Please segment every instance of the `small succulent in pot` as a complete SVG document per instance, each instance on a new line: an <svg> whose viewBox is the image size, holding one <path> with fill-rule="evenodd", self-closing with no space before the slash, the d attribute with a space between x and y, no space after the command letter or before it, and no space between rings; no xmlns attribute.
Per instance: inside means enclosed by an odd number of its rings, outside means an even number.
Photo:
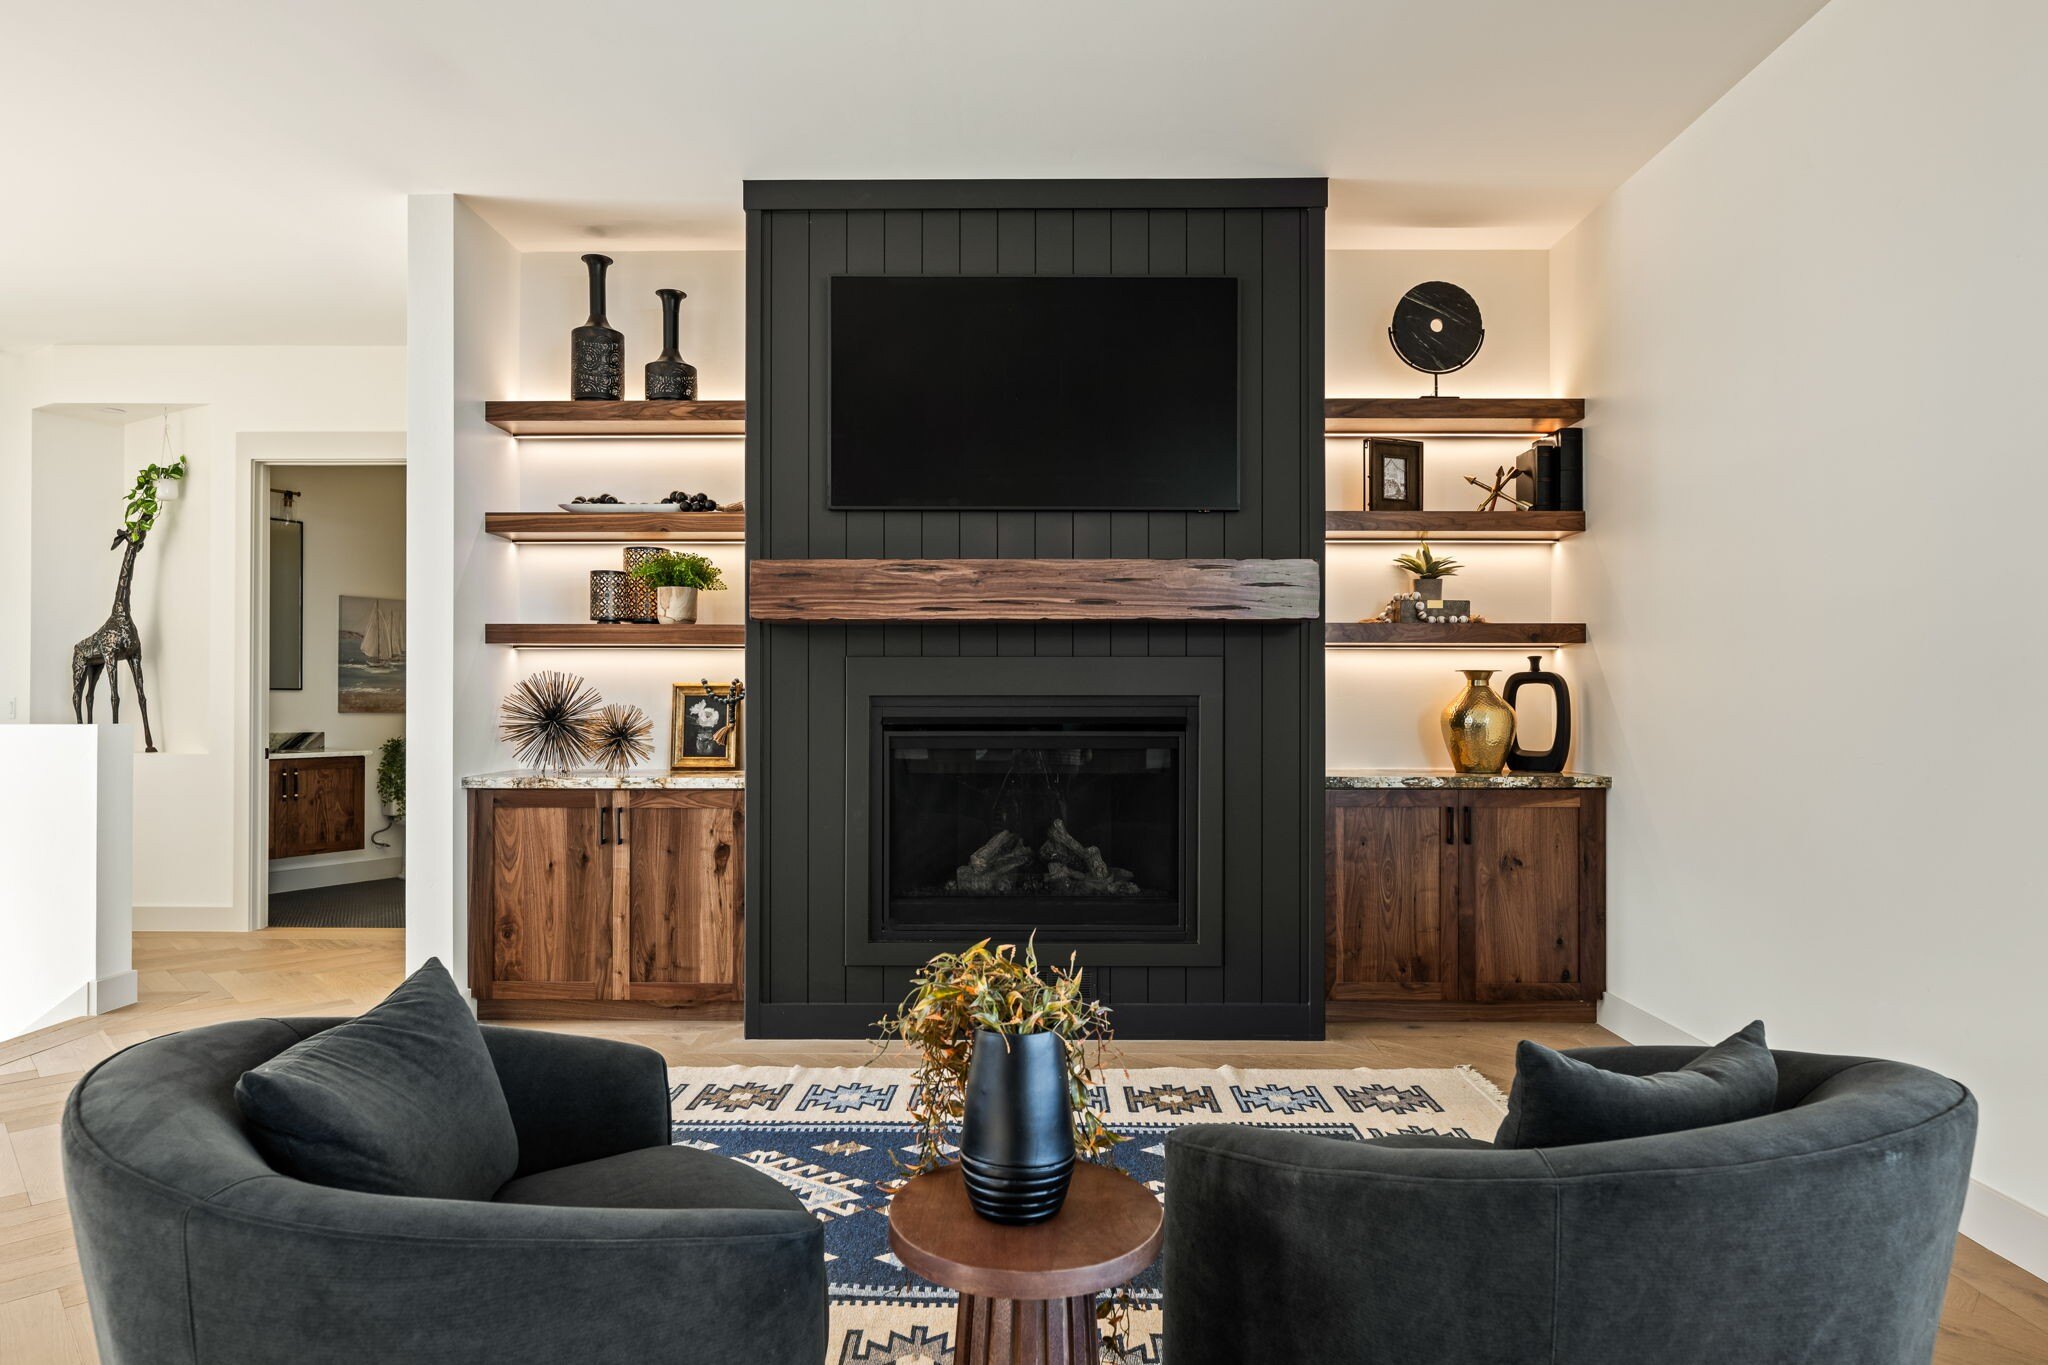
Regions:
<svg viewBox="0 0 2048 1365"><path fill-rule="evenodd" d="M1396 557L1392 563L1414 576L1413 590L1426 600L1442 599L1442 579L1457 573L1464 566L1453 558L1436 556L1427 544L1418 544L1416 551Z"/></svg>
<svg viewBox="0 0 2048 1365"><path fill-rule="evenodd" d="M720 569L709 558L696 553L670 551L651 556L631 569L632 574L656 590L657 614L663 624L682 624L696 621L698 591L720 591L726 588Z"/></svg>

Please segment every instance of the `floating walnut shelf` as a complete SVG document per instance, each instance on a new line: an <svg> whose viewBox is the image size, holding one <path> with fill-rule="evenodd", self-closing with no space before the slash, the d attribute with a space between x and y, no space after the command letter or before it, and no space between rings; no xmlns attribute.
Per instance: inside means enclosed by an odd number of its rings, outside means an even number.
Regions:
<svg viewBox="0 0 2048 1365"><path fill-rule="evenodd" d="M1461 511L1378 511L1334 510L1325 512L1325 536L1330 541L1411 541L1424 534L1443 542L1553 542L1581 534L1586 526L1584 511L1521 511L1499 512Z"/></svg>
<svg viewBox="0 0 2048 1365"><path fill-rule="evenodd" d="M486 624L485 642L517 647L708 648L744 648L745 628L740 625L664 625L619 623L575 622L548 624Z"/></svg>
<svg viewBox="0 0 2048 1365"><path fill-rule="evenodd" d="M1371 647L1508 648L1541 647L1584 644L1588 628L1582 623L1472 623L1457 625L1436 625L1419 623L1359 622L1328 624L1324 642L1331 647Z"/></svg>
<svg viewBox="0 0 2048 1365"><path fill-rule="evenodd" d="M737 400L662 401L630 400L614 402L588 401L494 401L485 403L485 420L514 436L736 436L744 433L745 401Z"/></svg>
<svg viewBox="0 0 2048 1365"><path fill-rule="evenodd" d="M486 513L484 526L487 533L515 542L596 543L691 542L736 541L744 539L745 517L744 512L612 513L543 512L539 513Z"/></svg>
<svg viewBox="0 0 2048 1365"><path fill-rule="evenodd" d="M1319 577L1316 562L1306 559L926 559L904 560L808 559L755 561L750 567L748 606L754 619L779 622L848 621L1070 622L1079 621L1280 621L1313 619L1319 615Z"/></svg>

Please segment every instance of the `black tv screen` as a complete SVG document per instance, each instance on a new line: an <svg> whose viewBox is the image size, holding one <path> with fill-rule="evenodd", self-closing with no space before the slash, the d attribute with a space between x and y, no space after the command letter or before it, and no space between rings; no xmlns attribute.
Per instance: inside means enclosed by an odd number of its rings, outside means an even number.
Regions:
<svg viewBox="0 0 2048 1365"><path fill-rule="evenodd" d="M1239 508L1237 289L1234 278L1016 277L839 277L830 281L830 506L841 509L1228 510Z"/></svg>

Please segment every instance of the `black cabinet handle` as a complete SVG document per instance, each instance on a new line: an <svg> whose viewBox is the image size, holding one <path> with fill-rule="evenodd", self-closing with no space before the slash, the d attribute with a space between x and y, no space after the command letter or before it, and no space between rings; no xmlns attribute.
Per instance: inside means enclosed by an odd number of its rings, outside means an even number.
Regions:
<svg viewBox="0 0 2048 1365"><path fill-rule="evenodd" d="M1456 842L1456 830L1455 807L1447 805L1443 810L1444 844L1453 846Z"/></svg>
<svg viewBox="0 0 2048 1365"><path fill-rule="evenodd" d="M610 844L610 825L611 809L608 805L600 808L600 846Z"/></svg>
<svg viewBox="0 0 2048 1365"><path fill-rule="evenodd" d="M1462 809L1463 843L1469 846L1473 841L1473 824L1471 807L1467 806Z"/></svg>
<svg viewBox="0 0 2048 1365"><path fill-rule="evenodd" d="M627 844L627 821L628 807L621 806L616 809L616 841L618 845L623 846Z"/></svg>

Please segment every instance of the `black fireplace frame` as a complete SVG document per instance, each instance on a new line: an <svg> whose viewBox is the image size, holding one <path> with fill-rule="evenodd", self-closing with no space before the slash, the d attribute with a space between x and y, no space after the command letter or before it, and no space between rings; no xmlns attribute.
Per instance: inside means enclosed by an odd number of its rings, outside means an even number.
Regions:
<svg viewBox="0 0 2048 1365"><path fill-rule="evenodd" d="M1034 714L1079 706L1128 706L1135 712L1186 711L1189 737L1183 741L1183 780L1189 788L1182 895L1189 926L1171 941L1137 937L1110 939L1043 934L1036 943L1041 956L1062 959L1077 950L1090 965L1191 967L1220 965L1222 952L1224 689L1223 663L1215 657L1102 657L854 658L846 662L845 729L846 880L852 903L845 918L845 954L849 965L921 965L940 945L967 946L953 937L884 937L878 933L877 870L873 867L878 711L912 706L924 712L952 703L985 714L996 703L1014 700Z"/></svg>
<svg viewBox="0 0 2048 1365"><path fill-rule="evenodd" d="M1068 925L1049 931L1084 944L1186 942L1194 935L1195 843L1199 783L1194 759L1200 743L1199 708L1192 697L1053 696L875 698L870 724L871 848L889 849L892 842L891 764L875 760L897 742L912 738L1008 742L1037 724L1084 719L1095 724L1087 730L1038 730L1074 742L1127 745L1133 741L1168 740L1180 757L1176 766L1175 889L1170 916L1145 925L1127 921L1084 928ZM868 903L871 937L876 941L902 941L951 946L987 936L1014 938L1027 929L991 923L1003 898L961 897L951 903L962 912L958 919L943 919L934 905L929 924L892 923L893 898L889 895L887 858L871 855ZM1105 897L1100 908L1109 912L1121 904L1151 907L1161 903ZM1119 723L1167 721L1166 726L1138 729L1119 728ZM973 723L966 729L943 728L946 719ZM978 925L968 907L984 908L983 922ZM904 721L929 722L905 729Z"/></svg>

